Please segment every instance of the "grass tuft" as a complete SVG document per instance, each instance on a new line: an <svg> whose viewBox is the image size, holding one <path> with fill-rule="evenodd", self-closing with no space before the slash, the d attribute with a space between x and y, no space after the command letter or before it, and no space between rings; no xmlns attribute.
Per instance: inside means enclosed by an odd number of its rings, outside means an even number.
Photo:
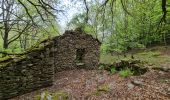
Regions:
<svg viewBox="0 0 170 100"><path fill-rule="evenodd" d="M123 77L128 77L133 75L135 73L129 69L124 69L120 71L119 74Z"/></svg>
<svg viewBox="0 0 170 100"><path fill-rule="evenodd" d="M115 74L117 72L115 68L116 67L112 67L110 70L111 74Z"/></svg>

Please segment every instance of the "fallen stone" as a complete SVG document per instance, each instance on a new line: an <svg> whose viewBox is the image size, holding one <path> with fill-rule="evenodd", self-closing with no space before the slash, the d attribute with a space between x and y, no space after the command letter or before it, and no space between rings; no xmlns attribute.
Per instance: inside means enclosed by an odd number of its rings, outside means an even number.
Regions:
<svg viewBox="0 0 170 100"><path fill-rule="evenodd" d="M170 88L168 88L167 90L167 94L170 98Z"/></svg>
<svg viewBox="0 0 170 100"><path fill-rule="evenodd" d="M142 86L143 84L143 82L136 80L132 81L131 83L137 86Z"/></svg>
<svg viewBox="0 0 170 100"><path fill-rule="evenodd" d="M127 86L128 86L128 90L130 90L134 88L135 87L132 83L128 83Z"/></svg>
<svg viewBox="0 0 170 100"><path fill-rule="evenodd" d="M29 67L33 66L33 64L28 64Z"/></svg>

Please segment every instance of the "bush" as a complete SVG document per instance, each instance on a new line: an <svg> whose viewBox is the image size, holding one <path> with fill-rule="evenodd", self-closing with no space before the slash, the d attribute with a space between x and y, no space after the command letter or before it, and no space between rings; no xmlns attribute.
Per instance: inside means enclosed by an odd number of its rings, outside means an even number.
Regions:
<svg viewBox="0 0 170 100"><path fill-rule="evenodd" d="M133 75L135 73L129 69L125 69L123 70L122 70L118 73L123 77L128 77Z"/></svg>
<svg viewBox="0 0 170 100"><path fill-rule="evenodd" d="M112 67L110 71L112 75L113 74L117 72L116 71L115 67Z"/></svg>

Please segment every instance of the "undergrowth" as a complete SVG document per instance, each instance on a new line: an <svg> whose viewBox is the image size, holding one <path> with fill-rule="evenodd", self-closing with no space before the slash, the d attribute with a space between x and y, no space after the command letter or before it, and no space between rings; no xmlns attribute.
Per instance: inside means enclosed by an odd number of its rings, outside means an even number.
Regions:
<svg viewBox="0 0 170 100"><path fill-rule="evenodd" d="M112 73L110 74L115 74L117 72L115 68L116 67L112 67L110 71Z"/></svg>
<svg viewBox="0 0 170 100"><path fill-rule="evenodd" d="M133 75L134 73L132 70L128 69L124 69L119 72L120 76L124 77L128 77Z"/></svg>

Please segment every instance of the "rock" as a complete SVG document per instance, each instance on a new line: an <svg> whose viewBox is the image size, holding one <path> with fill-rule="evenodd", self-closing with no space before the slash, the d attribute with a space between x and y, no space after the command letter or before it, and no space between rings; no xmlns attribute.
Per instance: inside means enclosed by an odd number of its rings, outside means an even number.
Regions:
<svg viewBox="0 0 170 100"><path fill-rule="evenodd" d="M159 74L164 75L165 73L163 71L159 71Z"/></svg>
<svg viewBox="0 0 170 100"><path fill-rule="evenodd" d="M113 89L117 86L115 86L115 82L110 83L108 84L111 90L115 90Z"/></svg>
<svg viewBox="0 0 170 100"><path fill-rule="evenodd" d="M163 69L165 72L169 72L170 70L170 68L166 67L163 67Z"/></svg>
<svg viewBox="0 0 170 100"><path fill-rule="evenodd" d="M132 81L131 83L137 86L142 86L143 84L143 82L136 80Z"/></svg>
<svg viewBox="0 0 170 100"><path fill-rule="evenodd" d="M45 97L46 93L44 91L41 95L41 100L43 100Z"/></svg>
<svg viewBox="0 0 170 100"><path fill-rule="evenodd" d="M159 87L155 87L156 91L157 90L161 89Z"/></svg>
<svg viewBox="0 0 170 100"><path fill-rule="evenodd" d="M101 91L100 92L102 91L105 92L109 92L110 90L110 88L108 84L104 84L100 86L99 86L97 90L97 91Z"/></svg>
<svg viewBox="0 0 170 100"><path fill-rule="evenodd" d="M170 94L170 86L167 90Z"/></svg>
<svg viewBox="0 0 170 100"><path fill-rule="evenodd" d="M152 69L161 71L165 72L169 72L170 70L170 68L166 66L162 67L153 67Z"/></svg>
<svg viewBox="0 0 170 100"><path fill-rule="evenodd" d="M26 64L30 67L34 65L32 64Z"/></svg>
<svg viewBox="0 0 170 100"><path fill-rule="evenodd" d="M170 88L168 88L167 91L167 95L170 96Z"/></svg>
<svg viewBox="0 0 170 100"><path fill-rule="evenodd" d="M170 95L170 86L167 91L167 94Z"/></svg>
<svg viewBox="0 0 170 100"><path fill-rule="evenodd" d="M133 89L135 87L132 83L128 83L127 85L129 90Z"/></svg>

